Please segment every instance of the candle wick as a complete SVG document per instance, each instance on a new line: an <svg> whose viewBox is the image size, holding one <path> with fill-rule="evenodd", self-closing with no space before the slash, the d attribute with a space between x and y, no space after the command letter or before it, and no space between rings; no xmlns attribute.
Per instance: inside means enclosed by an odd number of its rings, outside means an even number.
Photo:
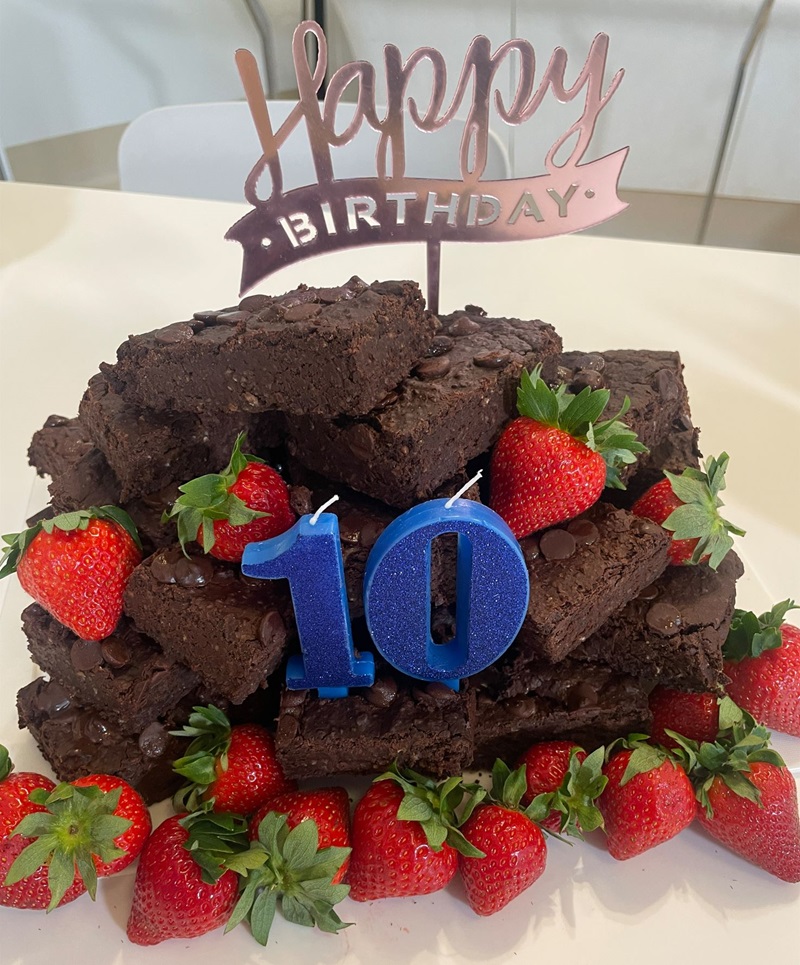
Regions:
<svg viewBox="0 0 800 965"><path fill-rule="evenodd" d="M327 501L321 506L317 510L310 521L309 525L315 525L320 515L331 505L339 499L339 495L334 495Z"/></svg>
<svg viewBox="0 0 800 965"><path fill-rule="evenodd" d="M455 501L483 476L482 470L479 470L477 474L463 485L445 504L446 509L452 508Z"/></svg>

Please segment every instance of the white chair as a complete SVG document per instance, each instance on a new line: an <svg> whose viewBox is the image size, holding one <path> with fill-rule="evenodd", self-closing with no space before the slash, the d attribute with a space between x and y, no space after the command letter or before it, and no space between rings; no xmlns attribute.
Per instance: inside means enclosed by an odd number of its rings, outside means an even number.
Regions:
<svg viewBox="0 0 800 965"><path fill-rule="evenodd" d="M134 120L123 134L118 155L120 186L123 191L242 202L245 179L262 154L249 109L244 101L164 107L147 112ZM433 135L418 130L409 119L406 123L406 175L412 177L459 178L459 146L465 123L457 119ZM364 123L352 142L332 151L335 178L375 177L375 157L378 135ZM280 149L285 191L317 180L303 123L299 124ZM483 180L508 178L509 160L501 140L490 130L487 164ZM277 129L295 105L293 101L268 101L273 128ZM337 130L343 130L354 111L354 104L341 104L337 113ZM262 194L269 195L269 185Z"/></svg>

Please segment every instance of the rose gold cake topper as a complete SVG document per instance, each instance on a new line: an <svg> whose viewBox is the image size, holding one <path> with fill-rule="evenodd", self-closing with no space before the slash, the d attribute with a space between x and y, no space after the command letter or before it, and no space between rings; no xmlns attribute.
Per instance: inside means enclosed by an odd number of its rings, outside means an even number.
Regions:
<svg viewBox="0 0 800 965"><path fill-rule="evenodd" d="M255 59L248 50L237 50L236 61L263 152L245 182L245 197L254 208L228 230L226 237L243 244L242 293L282 266L331 250L387 242L424 241L428 244L428 305L438 312L439 250L442 241L478 242L523 240L571 233L608 220L628 206L616 194L627 147L592 162L580 163L589 146L600 113L618 87L624 72L618 71L603 91L609 37L601 32L593 40L585 63L571 87L566 82L567 53L556 47L537 86L535 80L536 57L530 42L521 39L509 40L492 53L489 38L479 35L470 43L451 103L444 106L447 76L444 56L433 47L419 47L404 61L394 44L384 47L387 107L375 106L375 66L363 60L343 65L330 79L324 101L316 99L327 68L327 44L319 24L308 20L295 29L292 50L300 100L275 132ZM535 114L549 90L564 104L584 94L583 112L546 152L544 174L514 179L482 181L487 160L490 108L508 125L522 125ZM422 132L440 131L464 105L467 110L459 156L461 180L405 177L405 114ZM363 122L377 132L376 176L335 180L330 150L354 139ZM304 121L318 182L284 193L280 151L291 132ZM426 60L434 77L429 101L424 110L405 92L416 67ZM517 88L509 105L493 84L498 69L515 52L518 66ZM351 122L342 133L335 132L336 110L346 88L355 82L359 91ZM306 35L315 35L319 53L312 71L306 52ZM266 171L273 186L269 197L260 198L256 189ZM567 160L556 164L555 155L573 138L575 143Z"/></svg>

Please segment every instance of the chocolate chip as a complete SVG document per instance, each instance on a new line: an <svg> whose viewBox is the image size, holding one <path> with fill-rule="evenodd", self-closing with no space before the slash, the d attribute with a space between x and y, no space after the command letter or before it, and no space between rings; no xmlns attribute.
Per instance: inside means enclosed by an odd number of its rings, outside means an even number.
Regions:
<svg viewBox="0 0 800 965"><path fill-rule="evenodd" d="M443 703L451 701L457 697L457 692L442 682L434 682L429 682L425 687L425 692L428 696L433 697L437 703Z"/></svg>
<svg viewBox="0 0 800 965"><path fill-rule="evenodd" d="M513 717L524 719L532 717L536 713L537 707L537 703L534 697L523 697L509 702L508 709Z"/></svg>
<svg viewBox="0 0 800 965"><path fill-rule="evenodd" d="M101 647L103 660L114 669L121 669L129 665L131 660L131 651L127 642L120 637L112 636L105 639L102 643Z"/></svg>
<svg viewBox="0 0 800 965"><path fill-rule="evenodd" d="M576 370L592 370L598 372L603 372L605 365L605 359L600 353L587 353L577 356L572 364Z"/></svg>
<svg viewBox="0 0 800 965"><path fill-rule="evenodd" d="M659 588L654 584L650 584L650 585L641 590L638 595L638 599L649 601L656 599L659 595Z"/></svg>
<svg viewBox="0 0 800 965"><path fill-rule="evenodd" d="M445 330L446 334L457 337L468 335L480 330L481 326L477 322L465 315L461 315L451 321Z"/></svg>
<svg viewBox="0 0 800 965"><path fill-rule="evenodd" d="M673 371L666 369L661 369L656 376L656 386L659 393L665 401L673 401L679 397L680 393L680 388L677 377Z"/></svg>
<svg viewBox="0 0 800 965"><path fill-rule="evenodd" d="M305 288L301 288L275 302L276 306L286 309L305 304L316 302L316 292Z"/></svg>
<svg viewBox="0 0 800 965"><path fill-rule="evenodd" d="M72 665L76 671L83 672L89 671L99 666L102 661L102 655L100 642L94 641L90 641L79 639L74 641L70 650L70 658Z"/></svg>
<svg viewBox="0 0 800 965"><path fill-rule="evenodd" d="M372 290L379 294L403 296L406 294L405 287L402 282L396 281L388 281L384 282L377 282L372 285ZM350 282L348 282L348 287L350 286Z"/></svg>
<svg viewBox="0 0 800 965"><path fill-rule="evenodd" d="M451 366L450 359L445 356L440 357L425 359L418 363L414 370L416 377L423 381L431 381L444 377L450 370Z"/></svg>
<svg viewBox="0 0 800 965"><path fill-rule="evenodd" d="M281 701L281 708L282 710L299 708L304 702L306 697L307 691L303 689L294 690L286 688L283 693Z"/></svg>
<svg viewBox="0 0 800 965"><path fill-rule="evenodd" d="M274 298L265 294L253 294L244 297L239 304L239 310L246 312L260 312L272 305Z"/></svg>
<svg viewBox="0 0 800 965"><path fill-rule="evenodd" d="M581 545L590 545L597 541L600 534L598 528L591 520L585 519L577 519L570 522L567 527L567 532L573 536L576 542Z"/></svg>
<svg viewBox="0 0 800 965"><path fill-rule="evenodd" d="M318 301L323 304L333 304L346 298L345 289L341 287L316 288L316 296Z"/></svg>
<svg viewBox="0 0 800 965"><path fill-rule="evenodd" d="M664 534L665 530L659 525L653 521L639 517L634 521L642 534L654 535L658 533Z"/></svg>
<svg viewBox="0 0 800 965"><path fill-rule="evenodd" d="M298 719L290 714L286 714L281 717L279 726L282 739L291 740L296 737L299 732L300 727Z"/></svg>
<svg viewBox="0 0 800 965"><path fill-rule="evenodd" d="M680 611L672 605L666 602L656 602L649 609L645 617L648 626L662 636L671 637L678 633L682 624L682 619Z"/></svg>
<svg viewBox="0 0 800 965"><path fill-rule="evenodd" d="M168 743L168 735L166 729L159 722L155 721L146 726L139 736L138 741L138 745L143 754L150 759L160 757L165 753Z"/></svg>
<svg viewBox="0 0 800 965"><path fill-rule="evenodd" d="M599 701L597 690L585 681L581 681L572 687L566 697L566 703L568 710L572 711L586 707L594 707L598 705Z"/></svg>
<svg viewBox="0 0 800 965"><path fill-rule="evenodd" d="M60 685L55 682L50 681L41 688L36 695L35 702L39 710L47 716L51 716L64 712L70 705L70 698L65 689Z"/></svg>
<svg viewBox="0 0 800 965"><path fill-rule="evenodd" d="M350 293L348 297L354 297L364 291L369 287L365 281L359 277L354 275L343 286L346 292ZM400 292L402 295L402 288Z"/></svg>
<svg viewBox="0 0 800 965"><path fill-rule="evenodd" d="M373 685L365 690L363 695L370 704L379 708L388 708L398 695L398 688L396 680L388 675L377 679Z"/></svg>
<svg viewBox="0 0 800 965"><path fill-rule="evenodd" d="M527 562L531 562L539 558L540 554L540 541L538 536L524 537L520 542L520 547L524 557Z"/></svg>
<svg viewBox="0 0 800 965"><path fill-rule="evenodd" d="M511 359L511 354L509 351L497 350L474 356L472 361L476 366L493 370L498 370L507 366Z"/></svg>
<svg viewBox="0 0 800 965"><path fill-rule="evenodd" d="M150 570L152 575L158 582L166 584L171 584L176 582L174 567L175 561L167 551L162 551L157 554L150 565Z"/></svg>
<svg viewBox="0 0 800 965"><path fill-rule="evenodd" d="M581 391L587 387L593 390L604 388L605 382L601 373L593 370L582 370L577 373L570 382L571 388L575 391Z"/></svg>
<svg viewBox="0 0 800 965"><path fill-rule="evenodd" d="M212 563L204 557L194 557L188 558L181 556L174 564L175 583L184 587L197 587L204 586L213 579L214 571Z"/></svg>
<svg viewBox="0 0 800 965"><path fill-rule="evenodd" d="M110 733L108 726L98 717L94 715L90 715L84 722L83 731L86 737L94 744L100 744Z"/></svg>
<svg viewBox="0 0 800 965"><path fill-rule="evenodd" d="M573 535L564 529L554 528L542 534L539 541L541 554L548 560L562 560L570 557L576 552L576 541Z"/></svg>
<svg viewBox="0 0 800 965"><path fill-rule="evenodd" d="M487 315L486 310L479 306L469 304L465 306L465 311L471 315L477 315L481 317L486 317Z"/></svg>
<svg viewBox="0 0 800 965"><path fill-rule="evenodd" d="M680 413L673 422L673 427L679 431L685 431L694 428L690 415L687 413Z"/></svg>
<svg viewBox="0 0 800 965"><path fill-rule="evenodd" d="M320 314L322 308L318 305L313 303L295 305L289 308L285 311L283 317L286 322L301 322L306 321Z"/></svg>
<svg viewBox="0 0 800 965"><path fill-rule="evenodd" d="M378 409L384 409L396 402L400 398L400 394L397 390L392 390L384 397L376 407Z"/></svg>
<svg viewBox="0 0 800 965"><path fill-rule="evenodd" d="M252 318L253 314L248 311L237 310L233 311L220 313L216 319L216 324L219 325L235 326Z"/></svg>
<svg viewBox="0 0 800 965"><path fill-rule="evenodd" d="M444 335L436 335L426 353L426 357L431 358L440 356L445 354L452 350L454 342L451 337Z"/></svg>
<svg viewBox="0 0 800 965"><path fill-rule="evenodd" d="M194 336L194 331L191 325L187 322L178 322L167 326L156 333L154 337L155 342L163 345L176 344L187 341Z"/></svg>
<svg viewBox="0 0 800 965"><path fill-rule="evenodd" d="M200 311L193 313L193 318L198 321L205 323L213 322L219 314L219 310L206 310L204 311Z"/></svg>
<svg viewBox="0 0 800 965"><path fill-rule="evenodd" d="M281 616L277 611L271 610L264 614L259 626L259 640L266 646L271 646L276 642L281 644L285 641L287 634L285 624Z"/></svg>

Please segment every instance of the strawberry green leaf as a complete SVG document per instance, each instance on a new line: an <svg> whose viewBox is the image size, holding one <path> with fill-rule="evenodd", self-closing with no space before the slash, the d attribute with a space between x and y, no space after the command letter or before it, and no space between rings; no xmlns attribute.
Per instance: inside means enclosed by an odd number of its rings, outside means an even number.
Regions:
<svg viewBox="0 0 800 965"><path fill-rule="evenodd" d="M757 616L754 612L735 609L728 635L723 648L723 655L726 660L737 662L747 658L757 658L767 650L779 648L782 644L781 626L789 610L798 608L792 599L787 599L775 605L771 610Z"/></svg>
<svg viewBox="0 0 800 965"><path fill-rule="evenodd" d="M620 781L620 786L623 786L634 777L642 773L646 773L659 767L669 758L663 749L652 745L637 742L633 749L625 770Z"/></svg>
<svg viewBox="0 0 800 965"><path fill-rule="evenodd" d="M0 744L0 782L6 779L13 770L14 766L7 749L4 745Z"/></svg>
<svg viewBox="0 0 800 965"><path fill-rule="evenodd" d="M184 809L192 812L203 808L204 802L203 797L210 786L217 779L217 766L227 771L227 752L230 745L231 726L227 717L217 706L194 706L187 724L183 728L169 732L175 736L193 738L187 750L187 754L173 762L173 770L190 782L175 793L174 802L178 810Z"/></svg>

